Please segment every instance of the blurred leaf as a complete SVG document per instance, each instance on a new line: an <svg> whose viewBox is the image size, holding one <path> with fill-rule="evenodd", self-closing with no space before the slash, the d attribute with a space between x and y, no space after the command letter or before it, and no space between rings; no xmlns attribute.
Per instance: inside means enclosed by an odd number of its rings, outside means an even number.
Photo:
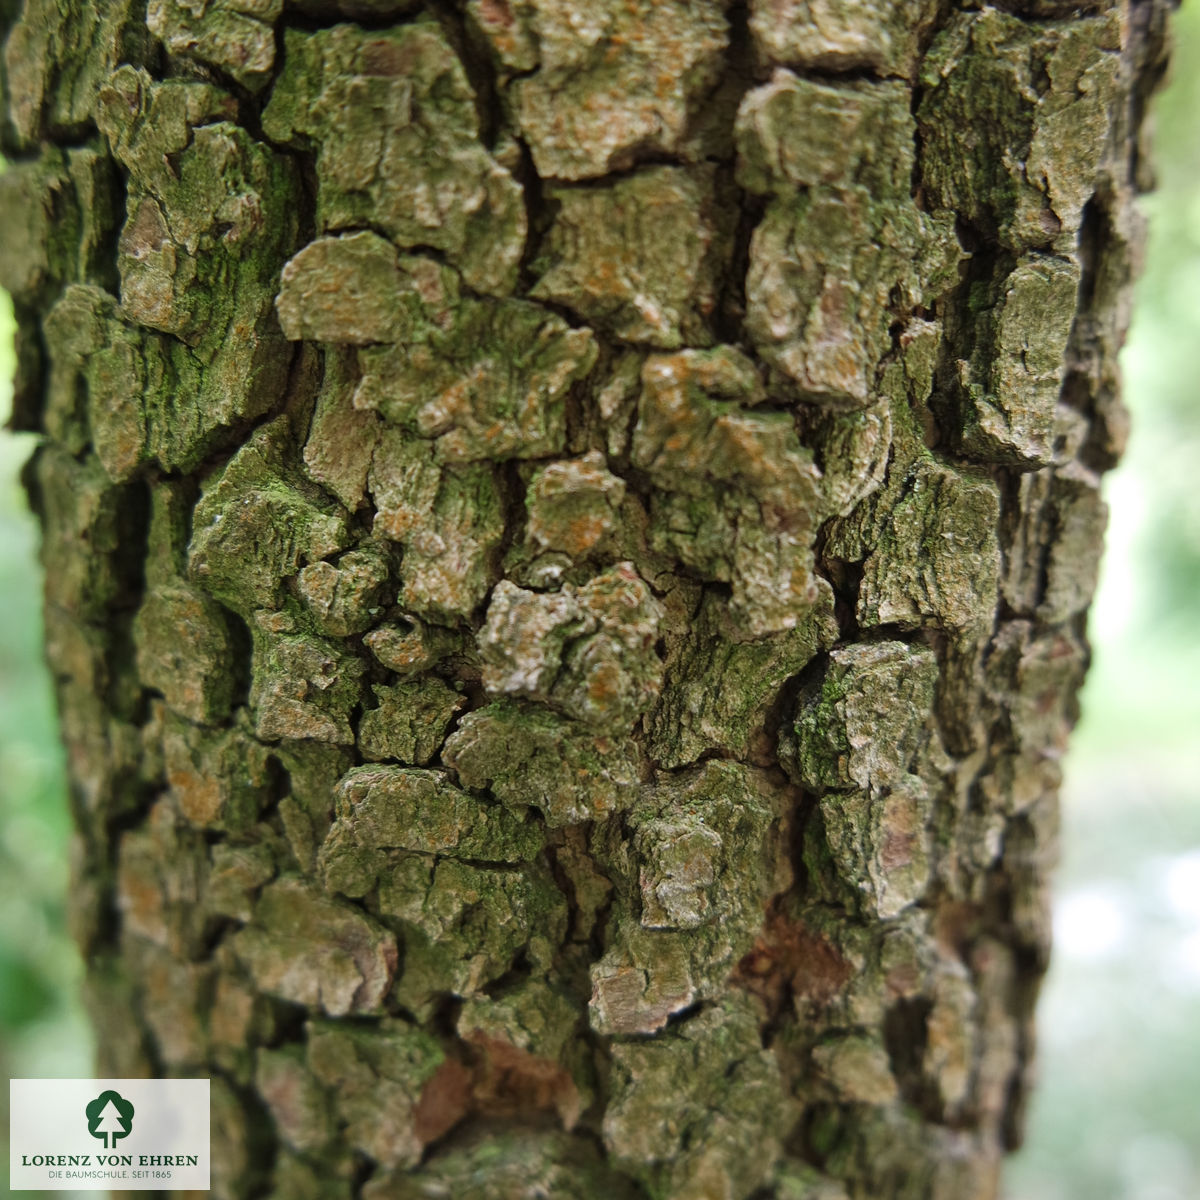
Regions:
<svg viewBox="0 0 1200 1200"><path fill-rule="evenodd" d="M4 943L0 942L0 1029L16 1031L48 1016L57 1006L55 990L43 977L34 964L20 956Z"/></svg>

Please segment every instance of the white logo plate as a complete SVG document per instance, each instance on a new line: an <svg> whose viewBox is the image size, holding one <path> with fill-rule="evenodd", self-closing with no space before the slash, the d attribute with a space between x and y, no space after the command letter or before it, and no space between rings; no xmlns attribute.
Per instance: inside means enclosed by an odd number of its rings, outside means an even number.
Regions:
<svg viewBox="0 0 1200 1200"><path fill-rule="evenodd" d="M210 1187L209 1084L208 1079L14 1079L10 1081L10 1187L14 1190L206 1190Z"/></svg>

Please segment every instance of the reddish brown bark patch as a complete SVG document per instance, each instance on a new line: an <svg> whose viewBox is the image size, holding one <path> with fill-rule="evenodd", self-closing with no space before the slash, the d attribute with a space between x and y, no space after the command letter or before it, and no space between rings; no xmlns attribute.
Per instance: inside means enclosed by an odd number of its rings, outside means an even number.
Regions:
<svg viewBox="0 0 1200 1200"><path fill-rule="evenodd" d="M761 999L772 1017L780 1013L790 998L804 998L815 1007L826 1007L853 975L853 967L828 940L808 929L803 922L792 920L780 912L771 912L753 949L740 960L731 976L731 983L747 990Z"/></svg>
<svg viewBox="0 0 1200 1200"><path fill-rule="evenodd" d="M571 1130L579 1117L581 1106L580 1094L570 1074L554 1060L535 1055L502 1039L476 1032L467 1039L465 1050L470 1062L447 1058L426 1084L414 1109L414 1133L423 1146L431 1145L468 1117L521 1119L552 1111L567 1131Z"/></svg>
<svg viewBox="0 0 1200 1200"><path fill-rule="evenodd" d="M415 1135L422 1145L428 1145L442 1137L470 1113L472 1106L472 1074L460 1061L447 1058L426 1084L414 1109L413 1120Z"/></svg>
<svg viewBox="0 0 1200 1200"><path fill-rule="evenodd" d="M565 1130L570 1130L578 1119L580 1108L579 1092L569 1073L555 1061L532 1054L501 1039L477 1033L469 1040L481 1052L474 1083L474 1095L478 1111L489 1116L517 1116L539 1111L555 1111Z"/></svg>

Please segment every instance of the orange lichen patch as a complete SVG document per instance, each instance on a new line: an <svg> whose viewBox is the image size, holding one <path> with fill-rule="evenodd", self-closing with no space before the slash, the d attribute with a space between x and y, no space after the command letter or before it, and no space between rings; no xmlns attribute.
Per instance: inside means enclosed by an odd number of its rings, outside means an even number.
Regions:
<svg viewBox="0 0 1200 1200"><path fill-rule="evenodd" d="M244 1047L250 1038L256 1003L256 995L231 976L223 974L218 977L214 998L209 1015L209 1033L212 1044L236 1049Z"/></svg>
<svg viewBox="0 0 1200 1200"><path fill-rule="evenodd" d="M597 663L587 677L587 693L589 700L599 707L606 706L620 696L623 673L619 665L611 663Z"/></svg>
<svg viewBox="0 0 1200 1200"><path fill-rule="evenodd" d="M686 135L689 109L717 80L720 49L728 38L718 5L709 0L632 0L591 0L589 4L544 0L517 8L517 20L523 24L521 47L513 53L509 26L485 15L483 0L476 0L476 12L495 50L512 67L540 65L540 70L514 88L522 133L532 151L536 167L542 176L576 180L596 176L626 164L639 149L674 154Z"/></svg>
<svg viewBox="0 0 1200 1200"><path fill-rule="evenodd" d="M809 930L803 922L794 921L777 911L768 914L763 930L752 949L740 960L730 977L730 982L754 994L762 1000L772 1017L780 1012L789 999L804 999L816 1007L826 1007L853 976L854 968L824 937Z"/></svg>
<svg viewBox="0 0 1200 1200"><path fill-rule="evenodd" d="M118 873L117 890L118 907L127 926L141 935L161 944L166 943L166 925L164 913L164 896L158 877L147 870L144 862L133 865L123 863Z"/></svg>
<svg viewBox="0 0 1200 1200"><path fill-rule="evenodd" d="M170 706L184 714L193 711L203 711L207 700L205 681L184 674L183 670L194 665L187 658L187 651L193 649L191 645L181 645L179 657L180 672L172 697L174 703Z"/></svg>
<svg viewBox="0 0 1200 1200"><path fill-rule="evenodd" d="M442 1137L472 1111L472 1072L461 1062L448 1058L438 1068L431 1078L427 1081L413 1110L413 1127L416 1138L423 1145L428 1145Z"/></svg>
<svg viewBox="0 0 1200 1200"><path fill-rule="evenodd" d="M402 634L390 629L382 629L368 634L364 641L382 662L391 669L404 674L423 669L428 665L430 657L419 633Z"/></svg>
<svg viewBox="0 0 1200 1200"><path fill-rule="evenodd" d="M206 825L218 819L226 798L225 791L216 779L206 777L192 770L184 768L176 768L168 772L168 782L181 814L195 825Z"/></svg>
<svg viewBox="0 0 1200 1200"><path fill-rule="evenodd" d="M564 552L572 556L578 556L584 554L601 539L611 526L611 522L598 515L585 515L567 523L561 541Z"/></svg>
<svg viewBox="0 0 1200 1200"><path fill-rule="evenodd" d="M625 495L625 483L607 470L603 456L596 451L577 459L554 462L541 470L533 477L527 499L529 537L540 548L564 552L573 558L585 556L614 529L618 509Z"/></svg>

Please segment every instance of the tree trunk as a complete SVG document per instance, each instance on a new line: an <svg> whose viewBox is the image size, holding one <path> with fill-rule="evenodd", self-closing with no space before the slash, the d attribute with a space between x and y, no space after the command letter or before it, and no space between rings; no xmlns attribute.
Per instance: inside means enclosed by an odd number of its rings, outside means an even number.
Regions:
<svg viewBox="0 0 1200 1200"><path fill-rule="evenodd" d="M26 478L44 529L47 649L58 687L78 827L72 904L105 1075L211 1075L216 1196L718 1200L983 1200L1019 1135L1032 1051L1032 1010L1048 950L1047 871L1055 853L1058 766L1088 655L1084 629L1106 517L1097 484L1125 438L1116 367L1138 237L1131 196L1146 183L1138 131L1163 59L1164 0L1019 0L984 9L935 0L466 0L26 1L7 29L3 277L20 315L16 425L44 435Z"/></svg>

